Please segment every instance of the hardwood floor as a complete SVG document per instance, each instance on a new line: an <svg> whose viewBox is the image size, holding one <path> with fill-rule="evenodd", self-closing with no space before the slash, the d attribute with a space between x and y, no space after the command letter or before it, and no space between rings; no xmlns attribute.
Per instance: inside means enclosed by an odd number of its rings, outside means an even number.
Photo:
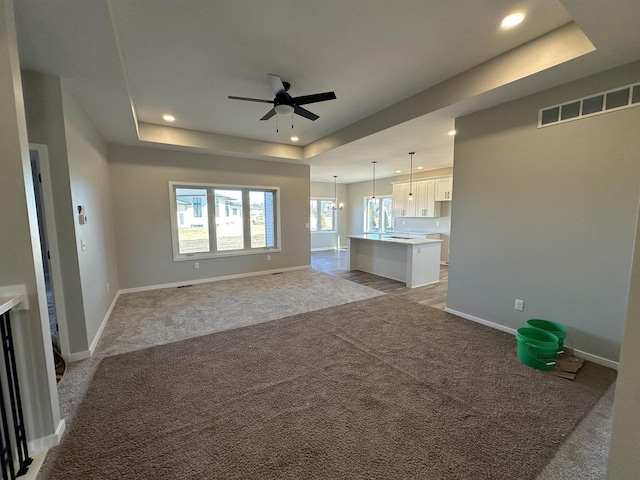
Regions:
<svg viewBox="0 0 640 480"><path fill-rule="evenodd" d="M440 265L440 281L434 284L410 289L406 287L404 282L400 282L364 272L347 270L348 251L322 251L311 253L311 262L312 268L352 281L389 294L397 295L415 302L427 305L442 310L447 306L448 272L448 266Z"/></svg>

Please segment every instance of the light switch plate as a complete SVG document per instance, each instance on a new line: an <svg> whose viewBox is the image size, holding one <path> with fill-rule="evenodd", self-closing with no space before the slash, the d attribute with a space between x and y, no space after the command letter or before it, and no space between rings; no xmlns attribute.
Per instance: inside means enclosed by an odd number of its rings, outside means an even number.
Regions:
<svg viewBox="0 0 640 480"><path fill-rule="evenodd" d="M524 307L524 300L518 299L516 299L515 302L514 308L518 311L523 311Z"/></svg>

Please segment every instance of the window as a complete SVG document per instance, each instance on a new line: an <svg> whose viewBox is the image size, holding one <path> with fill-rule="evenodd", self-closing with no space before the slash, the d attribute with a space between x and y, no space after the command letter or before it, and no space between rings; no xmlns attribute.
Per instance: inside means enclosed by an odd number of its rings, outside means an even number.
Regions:
<svg viewBox="0 0 640 480"><path fill-rule="evenodd" d="M312 232L332 232L336 231L336 212L333 208L333 200L321 199L311 199L310 204L310 226Z"/></svg>
<svg viewBox="0 0 640 480"><path fill-rule="evenodd" d="M393 231L393 204L392 197L379 197L377 198L366 198L364 204L364 213L365 217L364 222L365 232L374 232Z"/></svg>
<svg viewBox="0 0 640 480"><path fill-rule="evenodd" d="M279 249L279 222L278 203L279 189L272 187L242 187L219 185L199 185L195 186L170 182L170 192L172 199L171 213L174 260L184 260L195 256L208 257L223 255L237 255L257 253L264 249Z"/></svg>

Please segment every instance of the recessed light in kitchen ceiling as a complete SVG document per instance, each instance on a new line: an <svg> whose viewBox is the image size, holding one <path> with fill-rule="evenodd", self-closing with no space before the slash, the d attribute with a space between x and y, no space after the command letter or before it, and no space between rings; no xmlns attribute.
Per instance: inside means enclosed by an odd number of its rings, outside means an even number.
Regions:
<svg viewBox="0 0 640 480"><path fill-rule="evenodd" d="M172 115L168 114L164 114L162 117L165 121L169 122L173 122L175 121L175 117Z"/></svg>
<svg viewBox="0 0 640 480"><path fill-rule="evenodd" d="M420 166L419 167L418 165L417 170L421 170L425 167Z"/></svg>
<svg viewBox="0 0 640 480"><path fill-rule="evenodd" d="M450 130L448 133L449 136L455 136L457 132L456 130Z"/></svg>
<svg viewBox="0 0 640 480"><path fill-rule="evenodd" d="M395 173L401 173L401 170L396 170Z"/></svg>
<svg viewBox="0 0 640 480"><path fill-rule="evenodd" d="M299 141L299 137L295 135L291 136L290 139L291 141L295 142Z"/></svg>
<svg viewBox="0 0 640 480"><path fill-rule="evenodd" d="M520 24L524 20L525 16L522 12L517 12L509 15L504 18L501 23L501 27L506 29L514 27Z"/></svg>

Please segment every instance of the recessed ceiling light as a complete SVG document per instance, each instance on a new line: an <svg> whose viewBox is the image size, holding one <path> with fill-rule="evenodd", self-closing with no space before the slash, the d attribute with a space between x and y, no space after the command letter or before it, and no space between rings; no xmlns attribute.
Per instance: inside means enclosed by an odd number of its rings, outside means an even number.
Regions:
<svg viewBox="0 0 640 480"><path fill-rule="evenodd" d="M295 135L293 136L291 136L290 139L291 141L295 142L299 141L299 137Z"/></svg>
<svg viewBox="0 0 640 480"><path fill-rule="evenodd" d="M401 170L396 170L395 173L401 173Z"/></svg>
<svg viewBox="0 0 640 480"><path fill-rule="evenodd" d="M172 115L168 114L164 114L162 117L165 121L169 122L173 122L175 121L175 117Z"/></svg>
<svg viewBox="0 0 640 480"><path fill-rule="evenodd" d="M455 136L457 132L455 129L454 130L450 130L448 133L449 136Z"/></svg>
<svg viewBox="0 0 640 480"><path fill-rule="evenodd" d="M507 16L502 20L501 25L502 28L511 28L520 24L524 20L525 16L522 12L517 12Z"/></svg>
<svg viewBox="0 0 640 480"><path fill-rule="evenodd" d="M417 170L421 170L425 167L420 166L419 167L418 165Z"/></svg>

